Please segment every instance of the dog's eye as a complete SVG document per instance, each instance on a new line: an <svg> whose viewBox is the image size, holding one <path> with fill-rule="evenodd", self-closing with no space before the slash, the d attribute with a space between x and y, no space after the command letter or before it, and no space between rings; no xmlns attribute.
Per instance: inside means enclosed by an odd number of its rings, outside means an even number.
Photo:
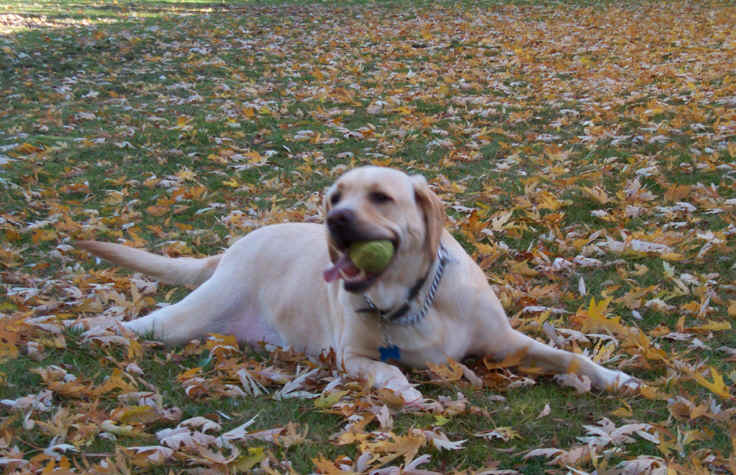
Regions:
<svg viewBox="0 0 736 475"><path fill-rule="evenodd" d="M330 198L330 201L331 205L335 205L340 201L341 197L340 193L339 192L335 192Z"/></svg>
<svg viewBox="0 0 736 475"><path fill-rule="evenodd" d="M392 197L382 192L378 191L375 191L370 193L369 197L370 201L376 204L381 204L393 201Z"/></svg>

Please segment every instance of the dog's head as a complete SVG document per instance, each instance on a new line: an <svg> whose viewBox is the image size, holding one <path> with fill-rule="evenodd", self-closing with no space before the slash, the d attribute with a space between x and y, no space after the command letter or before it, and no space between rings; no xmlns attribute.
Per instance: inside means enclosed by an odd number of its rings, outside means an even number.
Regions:
<svg viewBox="0 0 736 475"><path fill-rule="evenodd" d="M380 279L405 280L401 277L426 267L436 256L444 224L445 216L441 201L431 190L423 176L410 176L398 170L378 167L362 167L346 173L329 188L325 197L329 251L333 266L324 273L327 281L342 278L346 290L353 292L363 291ZM395 251L391 261L384 271L376 274L370 274L359 270L349 261L348 250L354 242L371 240L389 240L393 243ZM408 280L417 277L408 275Z"/></svg>

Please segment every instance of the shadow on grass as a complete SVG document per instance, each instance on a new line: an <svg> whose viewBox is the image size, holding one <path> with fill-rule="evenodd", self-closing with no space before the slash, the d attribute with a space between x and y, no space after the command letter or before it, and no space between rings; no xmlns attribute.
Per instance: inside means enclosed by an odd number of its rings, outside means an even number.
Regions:
<svg viewBox="0 0 736 475"><path fill-rule="evenodd" d="M192 15L222 11L244 10L253 6L265 6L276 2L240 0L226 2L198 1L152 1L118 2L103 0L96 2L41 1L35 3L25 0L15 0L0 7L0 36L36 30L45 30L96 24L137 22L141 19L172 15Z"/></svg>

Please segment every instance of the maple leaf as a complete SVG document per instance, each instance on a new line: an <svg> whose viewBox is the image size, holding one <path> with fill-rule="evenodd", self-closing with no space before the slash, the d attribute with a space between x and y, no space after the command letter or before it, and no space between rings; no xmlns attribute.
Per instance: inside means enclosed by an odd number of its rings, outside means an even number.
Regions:
<svg viewBox="0 0 736 475"><path fill-rule="evenodd" d="M464 373L462 365L449 358L446 365L437 365L430 362L427 363L427 367L436 375L440 378L438 382L445 383L450 383L458 381L462 378Z"/></svg>
<svg viewBox="0 0 736 475"><path fill-rule="evenodd" d="M615 334L628 334L627 330L621 323L620 317L607 317L606 313L612 298L606 298L597 302L592 296L586 313L582 315L578 314L582 317L582 332L587 333L594 331L607 330Z"/></svg>
<svg viewBox="0 0 736 475"><path fill-rule="evenodd" d="M405 462L412 460L416 455L419 449L425 445L427 441L426 435L422 431L414 429L405 435L400 435L393 433L389 433L386 439L373 442L367 441L361 442L360 447L362 451L366 451L375 454L372 460L377 460L381 465L386 464L400 457L404 458Z"/></svg>
<svg viewBox="0 0 736 475"><path fill-rule="evenodd" d="M331 391L326 393L324 392L316 399L315 399L314 403L317 408L323 409L331 407L338 403L343 397L349 393L349 391Z"/></svg>
<svg viewBox="0 0 736 475"><path fill-rule="evenodd" d="M267 456L263 447L249 447L246 455L236 458L231 466L239 472L247 472L254 468L258 464L262 462Z"/></svg>
<svg viewBox="0 0 736 475"><path fill-rule="evenodd" d="M490 370L495 369L499 369L517 366L523 361L529 349L523 348L515 352L509 354L501 361L495 361L485 358L483 360L484 366Z"/></svg>
<svg viewBox="0 0 736 475"><path fill-rule="evenodd" d="M726 385L722 376L713 366L709 367L712 380L711 382L698 372L693 372L692 377L702 386L708 389L717 395L725 399L734 399L734 396L731 395Z"/></svg>
<svg viewBox="0 0 736 475"><path fill-rule="evenodd" d="M137 406L121 408L116 409L111 415L117 421L123 424L136 423L149 423L158 419L159 415L154 407L146 405L142 406Z"/></svg>
<svg viewBox="0 0 736 475"><path fill-rule="evenodd" d="M356 475L359 473L351 470L344 470L338 467L336 463L327 459L320 455L319 457L311 459L312 462L319 473L327 475Z"/></svg>

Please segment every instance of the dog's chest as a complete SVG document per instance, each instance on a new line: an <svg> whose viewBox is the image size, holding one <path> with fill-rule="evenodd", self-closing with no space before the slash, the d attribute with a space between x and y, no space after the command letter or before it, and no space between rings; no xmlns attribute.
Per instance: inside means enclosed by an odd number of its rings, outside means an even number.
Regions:
<svg viewBox="0 0 736 475"><path fill-rule="evenodd" d="M434 321L428 319L416 325L406 326L379 324L377 330L381 336L378 350L380 360L388 361L396 361L412 367L425 367L428 362L435 364L446 363L448 358L457 359L462 358L463 354L458 354L457 349L447 340L445 330Z"/></svg>

